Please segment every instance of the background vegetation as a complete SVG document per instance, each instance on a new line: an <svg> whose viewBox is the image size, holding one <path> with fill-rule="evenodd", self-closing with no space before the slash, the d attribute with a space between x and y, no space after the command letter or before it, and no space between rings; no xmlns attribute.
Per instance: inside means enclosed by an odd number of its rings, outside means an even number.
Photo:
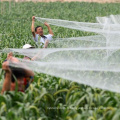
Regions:
<svg viewBox="0 0 120 120"><path fill-rule="evenodd" d="M25 93L17 92L8 92L3 95L0 95L0 120L38 120L36 119L43 120L120 120L120 94L102 90L79 84L51 76L40 73L36 73L34 82L30 86ZM95 17L98 16L106 16L112 14L119 14L119 8L120 4L118 3L105 4L77 2L65 3L56 2L54 3L34 3L30 2L18 3L11 3L11 6L9 6L9 1L0 3L1 8L0 21L0 49L9 48L21 48L26 42L35 46L35 44L32 39L31 28L31 24L32 16L43 17L55 19L62 19L74 21L89 22L96 22ZM51 26L54 33L54 38L63 37L61 38L77 36L90 35L90 33L80 32L82 31L73 30L55 26ZM2 84L4 79L4 73L0 70L0 89L2 88ZM0 68L2 63L6 57L6 54L0 53ZM36 21L35 25L42 25L44 28L45 34L47 34L47 28L39 22Z"/></svg>

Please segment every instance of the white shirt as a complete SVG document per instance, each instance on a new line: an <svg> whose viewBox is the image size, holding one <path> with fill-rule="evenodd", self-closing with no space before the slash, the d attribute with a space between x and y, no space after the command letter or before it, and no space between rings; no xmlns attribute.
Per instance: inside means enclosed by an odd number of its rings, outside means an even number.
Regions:
<svg viewBox="0 0 120 120"><path fill-rule="evenodd" d="M38 34L35 34L35 38L34 36L33 39L36 43L40 42L41 44L39 45L42 45L42 42L44 45L46 40L47 40L51 41L52 39L52 35L51 34L45 35L42 37Z"/></svg>

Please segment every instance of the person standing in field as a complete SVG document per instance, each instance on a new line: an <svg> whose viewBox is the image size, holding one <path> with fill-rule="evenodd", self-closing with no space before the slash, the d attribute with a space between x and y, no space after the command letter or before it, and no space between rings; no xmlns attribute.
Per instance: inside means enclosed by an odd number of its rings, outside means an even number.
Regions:
<svg viewBox="0 0 120 120"><path fill-rule="evenodd" d="M7 56L6 60L3 62L2 67L2 68L5 72L4 78L5 77L3 84L2 91L1 89L1 94L2 94L6 91L15 91L16 85L15 80L17 80L18 87L18 91L25 92L25 91L29 86L30 84L34 79L33 80L34 76L34 72L31 70L24 64L20 62L17 58L13 57L13 53L11 51ZM32 45L27 44L23 46L23 49L26 49L35 48L31 46ZM19 66L21 67L14 67L9 64L11 63L15 65ZM30 60L30 58L26 56L27 57L23 57L25 58L23 59Z"/></svg>
<svg viewBox="0 0 120 120"><path fill-rule="evenodd" d="M35 17L34 15L32 18L32 24L31 29L34 41L38 44L40 41L41 44L40 45L41 47L43 43L43 47L46 48L47 48L49 41L51 41L53 36L54 35L50 26L46 21L44 24L46 26L47 26L49 33L48 35L44 35L43 28L44 27L40 26L34 27Z"/></svg>

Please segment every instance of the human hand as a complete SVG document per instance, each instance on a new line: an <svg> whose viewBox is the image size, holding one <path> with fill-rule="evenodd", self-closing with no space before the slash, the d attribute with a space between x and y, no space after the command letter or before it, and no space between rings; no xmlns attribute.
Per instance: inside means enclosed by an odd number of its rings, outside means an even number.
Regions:
<svg viewBox="0 0 120 120"><path fill-rule="evenodd" d="M13 53L11 52L7 54L7 59L9 60L12 56L13 58Z"/></svg>
<svg viewBox="0 0 120 120"><path fill-rule="evenodd" d="M43 24L48 27L49 27L49 24L46 22Z"/></svg>
<svg viewBox="0 0 120 120"><path fill-rule="evenodd" d="M10 60L12 62L19 62L19 60L17 58L13 57L13 53L11 51L9 54L8 52L7 59L8 60Z"/></svg>
<svg viewBox="0 0 120 120"><path fill-rule="evenodd" d="M35 21L35 16L32 16L32 21Z"/></svg>

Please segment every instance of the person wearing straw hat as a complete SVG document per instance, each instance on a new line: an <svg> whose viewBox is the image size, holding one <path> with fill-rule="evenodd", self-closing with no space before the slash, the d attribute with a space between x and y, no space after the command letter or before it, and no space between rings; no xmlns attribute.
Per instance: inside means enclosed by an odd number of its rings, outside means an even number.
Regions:
<svg viewBox="0 0 120 120"><path fill-rule="evenodd" d="M47 26L49 33L48 35L44 35L43 27L41 26L34 27L35 17L34 15L32 18L32 22L31 29L34 41L38 44L40 42L41 43L40 46L44 45L43 46L43 48L47 48L49 41L51 41L53 36L54 35L50 26L46 21L44 24L46 26Z"/></svg>

